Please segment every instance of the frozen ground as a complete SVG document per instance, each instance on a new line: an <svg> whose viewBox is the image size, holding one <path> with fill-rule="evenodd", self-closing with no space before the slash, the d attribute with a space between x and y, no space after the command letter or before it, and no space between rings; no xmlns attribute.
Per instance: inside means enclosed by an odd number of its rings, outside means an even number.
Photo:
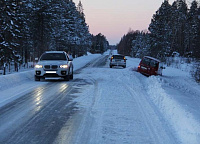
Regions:
<svg viewBox="0 0 200 144"><path fill-rule="evenodd" d="M69 142L79 144L85 143L92 144L123 144L121 143L136 144L140 143L147 144L167 144L171 143L190 144L200 144L200 85L193 81L188 72L185 72L178 69L167 67L162 76L158 76L146 77L132 70L138 66L140 60L128 57L126 69L119 68L117 67L110 69L108 63L104 66L92 65L85 68L79 73L75 75L75 79L84 81L88 84L80 84L75 86L80 92L74 94L75 98L73 100L77 105L80 112L75 114L60 131L60 134L54 142L55 143L67 143ZM0 77L0 107L1 107L22 95L20 93L27 93L36 87L50 82L34 82L33 77L33 71L21 73ZM77 70L85 65L90 61L94 61L101 57L100 55L90 55L75 59L74 60L75 70ZM74 129L71 124L76 125ZM70 129L70 132L65 132Z"/></svg>

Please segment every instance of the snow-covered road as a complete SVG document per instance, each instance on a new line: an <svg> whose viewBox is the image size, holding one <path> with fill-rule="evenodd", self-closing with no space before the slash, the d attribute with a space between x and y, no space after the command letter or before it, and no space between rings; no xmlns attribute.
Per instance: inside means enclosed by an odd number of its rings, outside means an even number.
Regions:
<svg viewBox="0 0 200 144"><path fill-rule="evenodd" d="M28 75L20 85L9 83L0 84L0 89L6 89L0 92L0 143L29 143L84 144L151 144L200 144L200 86L191 80L190 76L183 72L172 68L167 68L162 77L158 76L146 77L132 70L139 64L139 59L128 58L127 63L127 69L117 67L110 69L108 63L108 56L94 55L74 60L76 70L73 81L66 82L62 81L52 81L34 82L32 78ZM12 80L16 76L10 76Z"/></svg>
<svg viewBox="0 0 200 144"><path fill-rule="evenodd" d="M145 89L141 83L137 73L133 74L128 74L126 69L122 69L96 68L90 68L92 69L87 69L83 72L86 79L92 80L92 84L83 89L86 90L78 96L76 100L83 111L82 115L83 119L76 134L75 143L87 143L94 144L92 143L107 144L138 143L152 143L156 144L169 143L179 143L174 134L173 130L168 127L168 123L164 121L163 117L157 109L151 102L147 97L148 95ZM84 76L81 73L80 78Z"/></svg>

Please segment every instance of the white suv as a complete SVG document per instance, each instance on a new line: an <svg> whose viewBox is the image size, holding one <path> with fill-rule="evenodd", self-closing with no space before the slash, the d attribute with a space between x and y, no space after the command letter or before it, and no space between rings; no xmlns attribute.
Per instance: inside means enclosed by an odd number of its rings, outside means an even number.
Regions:
<svg viewBox="0 0 200 144"><path fill-rule="evenodd" d="M69 79L73 79L73 64L72 62L73 58L65 52L63 51L46 51L46 52L42 54L40 58L38 63L35 66L35 81L40 81L41 78L46 78L51 77L49 78L55 77L59 77L64 78L64 80L68 81Z"/></svg>

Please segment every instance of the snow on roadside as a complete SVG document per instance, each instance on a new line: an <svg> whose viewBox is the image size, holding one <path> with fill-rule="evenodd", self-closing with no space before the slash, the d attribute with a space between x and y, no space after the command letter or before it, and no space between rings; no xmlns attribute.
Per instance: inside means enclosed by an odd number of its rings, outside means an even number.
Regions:
<svg viewBox="0 0 200 144"><path fill-rule="evenodd" d="M150 97L155 104L163 114L167 120L172 125L183 144L199 144L200 140L200 123L194 118L192 114L188 112L176 101L171 96L166 93L164 89L163 89L158 77L152 76L147 79L148 89L148 93Z"/></svg>
<svg viewBox="0 0 200 144"><path fill-rule="evenodd" d="M27 81L32 81L33 79L34 71L32 70L28 71L22 72L6 75L4 75L0 76L0 91L2 91L6 89L8 89L15 86L19 85L26 82Z"/></svg>
<svg viewBox="0 0 200 144"><path fill-rule="evenodd" d="M78 69L79 69L84 66L91 61L92 61L100 57L102 55L100 54L92 54L88 53L88 55L85 55L81 57L75 58L73 61L74 67L74 71Z"/></svg>

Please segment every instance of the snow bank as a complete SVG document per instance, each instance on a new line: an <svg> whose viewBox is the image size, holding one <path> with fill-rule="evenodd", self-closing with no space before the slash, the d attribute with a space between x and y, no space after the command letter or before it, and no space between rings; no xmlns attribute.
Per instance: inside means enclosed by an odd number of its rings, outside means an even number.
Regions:
<svg viewBox="0 0 200 144"><path fill-rule="evenodd" d="M194 60L190 58L178 57L168 57L167 60L167 65L171 65L169 66L175 68L188 72L192 71L190 70L193 69L194 62L193 62Z"/></svg>
<svg viewBox="0 0 200 144"><path fill-rule="evenodd" d="M22 72L6 75L4 75L0 76L0 90L8 89L8 88L16 86L21 84L22 83L23 83L28 80L29 81L33 81L34 71L35 70L31 70L29 71Z"/></svg>
<svg viewBox="0 0 200 144"><path fill-rule="evenodd" d="M148 87L148 92L150 97L155 104L160 110L164 115L165 117L174 128L178 136L182 142L184 144L199 144L200 140L200 125L195 119L191 113L187 112L184 108L180 106L178 102L177 102L169 95L168 95L162 87L158 77L155 77L153 76L147 79Z"/></svg>
<svg viewBox="0 0 200 144"><path fill-rule="evenodd" d="M191 78L191 76L189 72L187 71L186 71L179 69L171 67L167 67L167 68L163 70L163 74L164 76L177 77L187 77Z"/></svg>
<svg viewBox="0 0 200 144"><path fill-rule="evenodd" d="M100 54L93 54L87 53L89 54L81 57L79 57L73 60L74 67L74 71L75 70L79 69L84 66L91 61L92 61L100 57L102 55Z"/></svg>

